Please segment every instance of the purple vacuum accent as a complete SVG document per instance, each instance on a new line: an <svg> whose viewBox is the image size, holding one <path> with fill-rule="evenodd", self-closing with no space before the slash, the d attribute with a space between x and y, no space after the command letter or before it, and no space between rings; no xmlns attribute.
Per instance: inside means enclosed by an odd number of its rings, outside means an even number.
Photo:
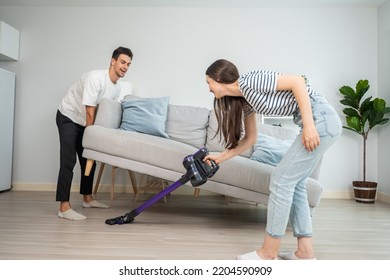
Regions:
<svg viewBox="0 0 390 280"><path fill-rule="evenodd" d="M182 185L186 183L187 182L180 182L180 180L172 184L168 187L163 190L159 193L148 200L146 202L135 209L133 210L135 214L139 214L147 208L167 195L178 188Z"/></svg>
<svg viewBox="0 0 390 280"><path fill-rule="evenodd" d="M196 187L203 184L216 173L219 167L213 160L207 163L203 160L206 155L208 155L208 152L206 148L201 148L195 153L184 158L183 161L183 165L187 171L180 179L145 202L137 208L127 213L123 216L121 216L114 218L108 219L104 222L110 225L130 223L143 211L162 198L189 181L191 181L192 186Z"/></svg>

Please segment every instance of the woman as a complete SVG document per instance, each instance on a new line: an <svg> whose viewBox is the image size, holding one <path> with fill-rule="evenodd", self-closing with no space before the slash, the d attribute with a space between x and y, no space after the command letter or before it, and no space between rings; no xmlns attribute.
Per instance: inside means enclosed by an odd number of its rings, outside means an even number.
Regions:
<svg viewBox="0 0 390 280"><path fill-rule="evenodd" d="M213 160L218 164L242 153L257 142L257 129L255 112L275 116L293 116L296 124L300 126L301 130L295 141L274 171L270 179L270 193L267 216L266 234L262 245L258 250L236 257L240 259L302 259L316 259L312 243L312 226L310 210L307 199L306 186L307 179L324 153L336 140L341 133L342 127L340 118L332 106L328 103L326 99L311 89L306 78L302 76L288 75L271 71L253 71L240 76L238 71L234 64L226 60L221 59L214 62L206 71L206 78L210 91L215 95L214 106L218 122L218 133L222 135L226 144L226 150L218 154L208 155L204 160ZM289 218L291 223L294 236L297 238L297 251L279 253L281 239L285 233Z"/></svg>

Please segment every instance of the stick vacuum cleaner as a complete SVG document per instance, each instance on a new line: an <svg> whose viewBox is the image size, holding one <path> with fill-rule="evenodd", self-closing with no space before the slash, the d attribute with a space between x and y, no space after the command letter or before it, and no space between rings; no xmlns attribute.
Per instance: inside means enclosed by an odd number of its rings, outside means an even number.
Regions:
<svg viewBox="0 0 390 280"><path fill-rule="evenodd" d="M104 222L109 225L130 223L143 211L150 206L182 185L190 181L193 187L199 186L203 184L216 173L219 167L214 161L210 161L211 163L210 165L203 161L204 157L209 154L206 148L201 148L195 153L184 158L183 161L183 165L187 172L177 181L172 184L168 187L145 202L137 208L125 214L125 215L114 218L108 219Z"/></svg>

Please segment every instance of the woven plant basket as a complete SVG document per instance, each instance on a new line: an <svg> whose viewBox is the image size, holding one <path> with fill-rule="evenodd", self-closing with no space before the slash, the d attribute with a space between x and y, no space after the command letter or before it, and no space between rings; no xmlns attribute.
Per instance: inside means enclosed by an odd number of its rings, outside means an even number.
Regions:
<svg viewBox="0 0 390 280"><path fill-rule="evenodd" d="M356 202L363 203L375 203L377 184L376 182L360 181L353 181L353 186L355 198Z"/></svg>

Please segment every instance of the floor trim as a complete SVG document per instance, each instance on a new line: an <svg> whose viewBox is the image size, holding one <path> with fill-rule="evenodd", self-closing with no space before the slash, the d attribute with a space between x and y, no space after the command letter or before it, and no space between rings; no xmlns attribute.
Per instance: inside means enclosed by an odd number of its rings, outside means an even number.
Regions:
<svg viewBox="0 0 390 280"><path fill-rule="evenodd" d="M12 190L17 191L56 191L56 184L28 184L20 183L14 184ZM322 197L324 199L354 199L353 190L349 191L324 191ZM132 187L128 185L119 185L115 187L115 193L133 193ZM193 194L193 189L188 187L175 190L175 194L188 195ZM378 192L377 196L377 200L388 203L390 203L390 195ZM102 184L99 188L99 192L110 192L111 185L107 184ZM73 184L70 192L78 192L79 188L79 184ZM205 195L212 195L215 193L205 191L201 192Z"/></svg>

